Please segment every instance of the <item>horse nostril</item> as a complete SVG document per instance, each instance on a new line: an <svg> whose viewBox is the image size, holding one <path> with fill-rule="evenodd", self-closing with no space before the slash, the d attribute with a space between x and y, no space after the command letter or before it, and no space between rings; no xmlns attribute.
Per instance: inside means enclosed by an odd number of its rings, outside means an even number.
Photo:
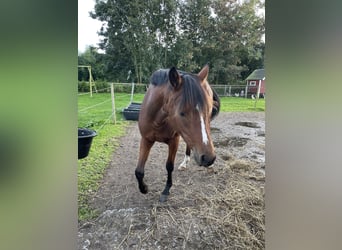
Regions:
<svg viewBox="0 0 342 250"><path fill-rule="evenodd" d="M201 158L201 165L207 167L213 164L216 158L216 156L211 157L205 156L207 155L202 155Z"/></svg>
<svg viewBox="0 0 342 250"><path fill-rule="evenodd" d="M201 158L201 165L206 165L204 164L205 162L205 155L202 155Z"/></svg>

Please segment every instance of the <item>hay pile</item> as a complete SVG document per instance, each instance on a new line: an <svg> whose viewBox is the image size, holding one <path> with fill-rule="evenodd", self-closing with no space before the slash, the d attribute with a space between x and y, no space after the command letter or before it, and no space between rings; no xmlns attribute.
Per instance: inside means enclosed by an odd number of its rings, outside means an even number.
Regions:
<svg viewBox="0 0 342 250"><path fill-rule="evenodd" d="M224 168L213 171L202 172L201 184L196 177L189 177L188 181L176 183L174 190L182 190L182 195L176 194L170 197L170 201L165 204L155 203L148 214L143 215L150 217L150 222L144 233L139 235L139 247L146 248L167 249L171 248L178 249L265 249L265 240L264 236L265 230L264 191L264 176L253 163L232 159ZM128 243L125 247L131 247Z"/></svg>

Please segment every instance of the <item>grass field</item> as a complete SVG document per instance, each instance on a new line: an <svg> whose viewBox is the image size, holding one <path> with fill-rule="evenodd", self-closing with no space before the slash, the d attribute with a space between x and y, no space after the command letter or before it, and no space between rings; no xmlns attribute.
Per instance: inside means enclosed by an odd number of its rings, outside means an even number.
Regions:
<svg viewBox="0 0 342 250"><path fill-rule="evenodd" d="M221 104L221 111L224 112L235 112L256 111L265 111L265 99L260 99L256 101L257 100L243 98L239 97L222 97L220 98Z"/></svg>
<svg viewBox="0 0 342 250"><path fill-rule="evenodd" d="M97 128L101 127L111 115L112 109L111 98L109 93L104 93L98 94L94 93L92 98L88 95L82 95L78 97L78 121L79 127L88 127ZM260 111L265 111L265 99L260 99L258 100L255 108L255 100L237 97L221 97L221 111L226 112ZM121 111L124 108L129 105L130 101L130 94L122 93L117 93L115 96L116 117L119 122L124 120ZM135 94L133 100L135 102L142 102L144 95L142 94ZM99 105L92 108L88 108L95 105Z"/></svg>
<svg viewBox="0 0 342 250"><path fill-rule="evenodd" d="M90 95L80 95L78 98L78 127L92 127L96 128L100 127L108 119L112 112L112 108L111 97L110 93L95 93L92 98ZM123 117L121 113L122 109L129 105L130 101L130 94L122 93L116 93L115 96L115 101L116 117L118 122L123 121ZM142 94L135 94L133 100L135 102L142 102L144 95ZM88 108L95 105L99 105L92 108Z"/></svg>
<svg viewBox="0 0 342 250"><path fill-rule="evenodd" d="M129 122L124 120L121 110L130 104L130 94L124 93L119 93L115 94L116 124L114 125L111 118L112 106L110 93L94 93L92 98L87 94L78 96L78 127L89 128L96 131L97 135L93 140L89 156L78 161L78 208L79 220L87 219L94 216L93 212L88 206L88 198L98 190L98 182L102 179L104 171L109 163L111 155L114 151L120 137L125 134L125 129ZM265 99L259 99L255 107L255 100L236 97L221 97L221 112L265 111ZM143 94L134 94L133 102L141 102L144 96Z"/></svg>

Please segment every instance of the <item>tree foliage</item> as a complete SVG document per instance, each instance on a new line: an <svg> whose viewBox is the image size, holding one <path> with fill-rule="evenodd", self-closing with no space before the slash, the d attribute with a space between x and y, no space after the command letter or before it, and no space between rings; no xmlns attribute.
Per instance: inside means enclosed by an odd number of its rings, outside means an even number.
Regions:
<svg viewBox="0 0 342 250"><path fill-rule="evenodd" d="M89 66L91 66L91 70L93 79L96 80L104 80L106 79L104 69L102 62L105 55L97 52L97 48L91 46L86 48L85 52L83 53L78 56L78 65ZM79 68L78 71L78 80L81 81L89 81L89 73L87 68Z"/></svg>
<svg viewBox="0 0 342 250"><path fill-rule="evenodd" d="M134 0L130 1L122 0L96 0L95 10L90 13L91 17L105 22L98 34L103 38L99 46L106 54L98 54L94 48L79 56L79 64L84 60L89 63L94 63L94 74L103 79L111 81L122 81L148 82L151 73L158 68L164 68L175 66L180 69L196 73L204 64L209 63L211 70L209 81L216 84L233 84L245 79L248 74L255 69L263 67L264 49L264 43L261 38L265 31L264 18L256 14L256 8L263 8L263 3L259 0L251 1L247 0L240 3L234 0L150 0L142 1ZM132 71L131 78L127 79L129 71Z"/></svg>

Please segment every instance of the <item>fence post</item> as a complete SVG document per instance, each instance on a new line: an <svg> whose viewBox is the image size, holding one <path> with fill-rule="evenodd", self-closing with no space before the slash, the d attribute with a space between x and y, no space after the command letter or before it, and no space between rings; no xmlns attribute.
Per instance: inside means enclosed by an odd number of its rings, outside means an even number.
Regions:
<svg viewBox="0 0 342 250"><path fill-rule="evenodd" d="M115 103L114 88L114 83L111 83L111 92L112 108L112 114L113 124L116 124L116 118Z"/></svg>
<svg viewBox="0 0 342 250"><path fill-rule="evenodd" d="M134 102L133 101L134 91L135 86L134 82L132 82L131 95L130 99L130 103Z"/></svg>
<svg viewBox="0 0 342 250"><path fill-rule="evenodd" d="M254 109L256 109L257 101L259 100L260 92L261 84L261 80L259 80L259 82L257 90L257 95L255 99L255 102Z"/></svg>

